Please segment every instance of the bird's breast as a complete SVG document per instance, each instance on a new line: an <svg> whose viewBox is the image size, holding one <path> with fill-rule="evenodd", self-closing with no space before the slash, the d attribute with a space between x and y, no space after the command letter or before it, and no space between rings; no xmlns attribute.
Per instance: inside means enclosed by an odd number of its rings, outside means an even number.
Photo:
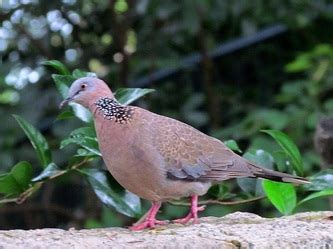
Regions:
<svg viewBox="0 0 333 249"><path fill-rule="evenodd" d="M152 157L150 145L145 143L140 132L135 132L131 127L120 124L95 124L100 149L106 166L115 179L125 188L143 198L151 200L156 200L160 197L156 196L157 188L156 179L162 178L164 174L163 170L157 162L156 164L156 158Z"/></svg>

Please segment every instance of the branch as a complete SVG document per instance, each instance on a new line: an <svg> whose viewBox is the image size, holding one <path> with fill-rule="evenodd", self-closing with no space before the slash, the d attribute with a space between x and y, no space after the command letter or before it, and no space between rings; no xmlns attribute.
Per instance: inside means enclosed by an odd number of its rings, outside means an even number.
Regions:
<svg viewBox="0 0 333 249"><path fill-rule="evenodd" d="M83 165L90 160L87 158L84 159L84 160L74 165L68 170L64 170L54 175L43 181L35 183L29 188L19 195L18 197L14 198L6 199L8 198L2 199L0 200L0 204L17 202L15 203L20 204L22 203L29 197L33 194L46 182L59 177L73 170L75 170Z"/></svg>
<svg viewBox="0 0 333 249"><path fill-rule="evenodd" d="M234 201L230 201L212 200L214 199L202 201L198 202L199 205L215 204L222 205L233 205L242 204L259 200L263 199L267 196L260 196L249 199ZM169 201L167 202L173 205L184 206L189 206L192 204L188 203L180 202Z"/></svg>

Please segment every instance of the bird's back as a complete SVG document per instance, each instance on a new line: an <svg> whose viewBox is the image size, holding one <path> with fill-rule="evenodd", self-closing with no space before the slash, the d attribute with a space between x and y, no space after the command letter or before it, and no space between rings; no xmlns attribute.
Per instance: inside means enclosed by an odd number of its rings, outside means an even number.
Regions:
<svg viewBox="0 0 333 249"><path fill-rule="evenodd" d="M184 123L174 119L156 114L137 107L140 113L138 122L140 122L143 130L142 134L148 134L144 137L149 137L148 143L150 143L163 159L168 178L177 180L196 181L207 181L218 182L232 178L249 177L260 177L280 181L303 183L307 181L306 179L262 168L255 165L249 162L229 149L224 143L217 139L207 135L192 127Z"/></svg>

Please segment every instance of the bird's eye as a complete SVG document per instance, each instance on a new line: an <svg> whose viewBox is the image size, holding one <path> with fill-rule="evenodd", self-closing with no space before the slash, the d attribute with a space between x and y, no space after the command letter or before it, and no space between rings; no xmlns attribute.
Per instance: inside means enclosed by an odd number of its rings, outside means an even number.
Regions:
<svg viewBox="0 0 333 249"><path fill-rule="evenodd" d="M88 86L86 84L82 84L81 87L82 91L83 90Z"/></svg>

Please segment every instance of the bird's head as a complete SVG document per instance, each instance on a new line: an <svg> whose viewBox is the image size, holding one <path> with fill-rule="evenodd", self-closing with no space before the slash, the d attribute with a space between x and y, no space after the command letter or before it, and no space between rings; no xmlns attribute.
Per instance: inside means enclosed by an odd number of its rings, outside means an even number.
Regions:
<svg viewBox="0 0 333 249"><path fill-rule="evenodd" d="M105 82L97 78L93 77L83 77L73 82L69 90L67 98L61 102L59 107L61 108L65 106L70 102L78 103L88 108L98 99L102 97L109 97L114 98L112 93L110 89Z"/></svg>

